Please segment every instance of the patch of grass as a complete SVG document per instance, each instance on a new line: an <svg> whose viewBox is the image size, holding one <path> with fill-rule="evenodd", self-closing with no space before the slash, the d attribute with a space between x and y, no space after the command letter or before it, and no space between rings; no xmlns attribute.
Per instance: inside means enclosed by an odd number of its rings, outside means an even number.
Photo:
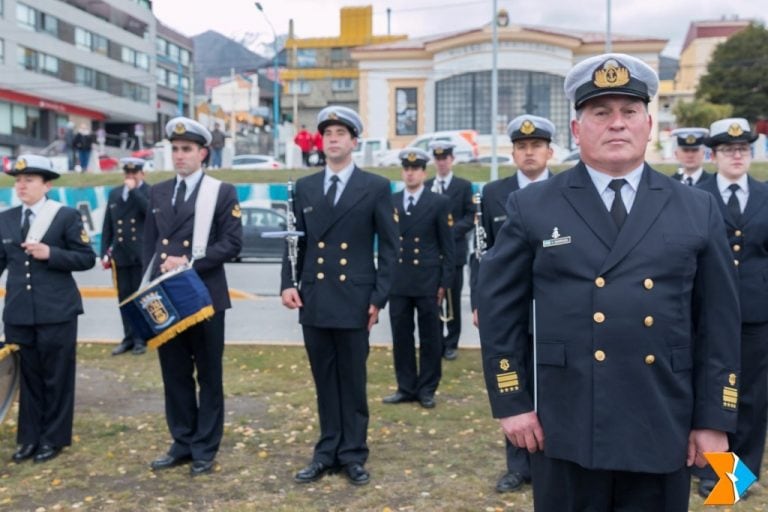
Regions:
<svg viewBox="0 0 768 512"><path fill-rule="evenodd" d="M154 474L148 467L150 461L167 450L170 440L163 414L162 384L156 354L151 351L143 356L110 356L111 347L87 343L78 348L78 377L73 446L47 464L13 464L9 460L15 444L15 408L0 428L0 445L5 447L0 464L0 510L44 510L153 511L182 510L249 511L343 510L366 511L532 511L531 486L518 493L499 495L494 490L495 482L505 468L503 440L496 421L490 418L478 350L462 350L458 360L443 364L443 378L437 397L438 407L428 411L415 404L383 405L380 399L395 389L391 350L373 347L368 361L370 418L369 433L371 484L362 488L353 487L340 475L329 476L313 484L302 486L293 483L292 475L310 460L318 432L314 387L303 347L257 346L227 346L224 357L226 402L225 431L215 474L191 479L186 466ZM737 510L765 510L768 498L759 488ZM709 510L693 492L690 510Z"/></svg>

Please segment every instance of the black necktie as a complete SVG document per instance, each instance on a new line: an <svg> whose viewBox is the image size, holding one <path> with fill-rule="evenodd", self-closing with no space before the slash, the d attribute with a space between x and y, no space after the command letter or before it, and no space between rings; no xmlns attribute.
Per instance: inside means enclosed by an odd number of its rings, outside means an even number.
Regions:
<svg viewBox="0 0 768 512"><path fill-rule="evenodd" d="M185 201L186 191L186 183L183 179L177 186L175 202L174 203L174 212L178 212L178 211L183 205Z"/></svg>
<svg viewBox="0 0 768 512"><path fill-rule="evenodd" d="M21 236L22 242L26 240L30 227L30 220L32 213L31 209L28 208L24 210L24 217L21 230Z"/></svg>
<svg viewBox="0 0 768 512"><path fill-rule="evenodd" d="M730 191L731 189L731 194L727 202L727 208L732 218L735 222L739 222L741 217L741 209L736 193L741 187L737 184L732 184L728 187Z"/></svg>
<svg viewBox="0 0 768 512"><path fill-rule="evenodd" d="M609 183L608 187L614 191L615 195L610 211L611 216L619 229L621 228L627 216L627 211L620 192L622 187L627 183L625 179L614 179Z"/></svg>
<svg viewBox="0 0 768 512"><path fill-rule="evenodd" d="M413 196L409 196L408 199L408 205L406 209L406 214L410 216L414 207L414 198Z"/></svg>
<svg viewBox="0 0 768 512"><path fill-rule="evenodd" d="M326 199L330 207L334 207L335 203L338 185L339 177L334 174L331 178L331 184L326 193Z"/></svg>
<svg viewBox="0 0 768 512"><path fill-rule="evenodd" d="M693 182L692 177L691 178L690 176L686 178L686 184L689 186L693 186Z"/></svg>
<svg viewBox="0 0 768 512"><path fill-rule="evenodd" d="M445 180L439 180L439 186L440 192L441 194L445 194L446 190L445 184Z"/></svg>

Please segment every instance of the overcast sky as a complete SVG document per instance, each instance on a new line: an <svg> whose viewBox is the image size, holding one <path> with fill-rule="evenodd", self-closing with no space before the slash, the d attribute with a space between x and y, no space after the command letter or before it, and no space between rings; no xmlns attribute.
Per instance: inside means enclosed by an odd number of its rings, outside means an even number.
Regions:
<svg viewBox="0 0 768 512"><path fill-rule="evenodd" d="M339 34L339 10L341 6L373 5L375 34L387 34L387 8L391 8L391 32L413 37L481 26L492 17L492 0L262 0L262 6L278 34L288 33L288 20L293 18L296 35L300 37L331 37ZM691 21L719 19L723 16L756 19L764 23L768 7L765 0L612 0L612 30L617 33L652 36L670 40L664 55L677 57ZM188 36L193 36L208 30L214 30L228 36L252 32L264 32L263 41L272 41L272 32L263 14L259 12L251 0L223 0L200 2L185 0L153 0L153 11L163 23ZM607 0L546 0L539 2L528 0L498 0L498 7L508 9L512 23L516 23L605 32Z"/></svg>

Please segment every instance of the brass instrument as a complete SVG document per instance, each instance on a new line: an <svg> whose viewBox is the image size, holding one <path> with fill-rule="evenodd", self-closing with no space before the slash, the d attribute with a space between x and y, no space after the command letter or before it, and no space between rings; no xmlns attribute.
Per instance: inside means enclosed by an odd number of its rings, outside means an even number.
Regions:
<svg viewBox="0 0 768 512"><path fill-rule="evenodd" d="M443 324L444 335L447 336L447 323L454 320L454 313L451 289L446 289L445 295L441 303L441 310L439 316L439 318Z"/></svg>
<svg viewBox="0 0 768 512"><path fill-rule="evenodd" d="M287 201L286 230L290 233L285 238L288 250L288 256L291 266L291 276L294 287L298 286L297 274L298 254L298 240L300 235L296 235L296 219L294 211L294 184L290 177L287 186Z"/></svg>
<svg viewBox="0 0 768 512"><path fill-rule="evenodd" d="M474 217L475 239L475 247L474 251L476 259L480 261L487 250L487 234L482 223L482 197L480 193L477 193L473 195L472 201L476 208Z"/></svg>

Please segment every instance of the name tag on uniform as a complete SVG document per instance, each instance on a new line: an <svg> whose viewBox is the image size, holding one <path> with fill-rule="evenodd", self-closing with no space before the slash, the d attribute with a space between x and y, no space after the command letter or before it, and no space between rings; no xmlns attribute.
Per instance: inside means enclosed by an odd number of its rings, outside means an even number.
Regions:
<svg viewBox="0 0 768 512"><path fill-rule="evenodd" d="M109 208L115 208L117 205L114 203L110 203L109 206Z"/></svg>
<svg viewBox="0 0 768 512"><path fill-rule="evenodd" d="M11 239L2 239L2 243L5 244L9 244L13 242L13 240Z"/></svg>
<svg viewBox="0 0 768 512"><path fill-rule="evenodd" d="M543 247L546 248L554 247L562 245L571 244L572 240L570 236L561 236L557 227L556 226L553 230L551 239L545 240L542 241Z"/></svg>
<svg viewBox="0 0 768 512"><path fill-rule="evenodd" d="M313 209L313 207L312 206L308 206L304 208L303 208L302 212L304 213L308 213L312 211Z"/></svg>
<svg viewBox="0 0 768 512"><path fill-rule="evenodd" d="M502 222L506 220L507 219L507 215L501 215L503 216L498 216L493 218L493 222Z"/></svg>

